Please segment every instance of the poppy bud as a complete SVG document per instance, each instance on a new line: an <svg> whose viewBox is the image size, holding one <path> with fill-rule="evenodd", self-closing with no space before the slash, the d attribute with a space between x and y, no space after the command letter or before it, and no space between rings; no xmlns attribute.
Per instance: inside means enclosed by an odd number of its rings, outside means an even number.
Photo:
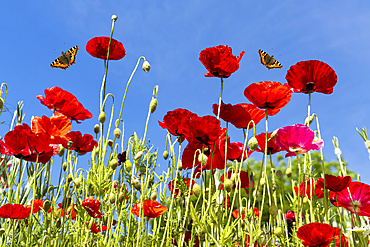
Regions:
<svg viewBox="0 0 370 247"><path fill-rule="evenodd" d="M109 200L111 204L114 204L116 200L116 195L113 193L111 193L109 197Z"/></svg>
<svg viewBox="0 0 370 247"><path fill-rule="evenodd" d="M59 218L56 222L56 227L59 228L61 227L61 223L62 223L60 219Z"/></svg>
<svg viewBox="0 0 370 247"><path fill-rule="evenodd" d="M4 234L6 230L4 228L0 228L0 234Z"/></svg>
<svg viewBox="0 0 370 247"><path fill-rule="evenodd" d="M67 179L66 178L67 183L70 183L73 179L73 178L72 174L68 174Z"/></svg>
<svg viewBox="0 0 370 247"><path fill-rule="evenodd" d="M81 180L83 180L81 178L77 178L75 179L74 180L74 185L78 188L79 188L81 184Z"/></svg>
<svg viewBox="0 0 370 247"><path fill-rule="evenodd" d="M119 139L121 136L121 130L119 128L115 128L114 133L114 137L115 135L116 139Z"/></svg>
<svg viewBox="0 0 370 247"><path fill-rule="evenodd" d="M370 140L366 140L368 141L365 141L365 145L367 149L370 149Z"/></svg>
<svg viewBox="0 0 370 247"><path fill-rule="evenodd" d="M130 160L126 160L125 164L124 165L124 166L126 170L126 171L131 172L132 168L132 164L131 164Z"/></svg>
<svg viewBox="0 0 370 247"><path fill-rule="evenodd" d="M138 190L142 189L141 188L141 185L139 180L135 178L133 178L132 181L131 180L133 186Z"/></svg>
<svg viewBox="0 0 370 247"><path fill-rule="evenodd" d="M259 191L255 190L253 192L253 197L258 197L260 195Z"/></svg>
<svg viewBox="0 0 370 247"><path fill-rule="evenodd" d="M4 101L1 97L0 99L0 109L2 109L4 105Z"/></svg>
<svg viewBox="0 0 370 247"><path fill-rule="evenodd" d="M45 200L43 204L43 210L47 212L49 211L47 210L49 210L51 206L51 202L49 200Z"/></svg>
<svg viewBox="0 0 370 247"><path fill-rule="evenodd" d="M291 168L289 168L286 170L286 174L288 178L290 178L292 174L292 172Z"/></svg>
<svg viewBox="0 0 370 247"><path fill-rule="evenodd" d="M67 197L63 198L63 199L60 207L63 208L63 209L68 207L71 203L71 198Z"/></svg>
<svg viewBox="0 0 370 247"><path fill-rule="evenodd" d="M97 134L100 132L100 126L97 124L95 124L94 129L94 133Z"/></svg>
<svg viewBox="0 0 370 247"><path fill-rule="evenodd" d="M157 107L158 102L156 98L155 98L151 100L150 105L150 112L153 114L155 111Z"/></svg>
<svg viewBox="0 0 370 247"><path fill-rule="evenodd" d="M111 20L112 18L112 20L114 23L117 19L118 18L117 15L112 15Z"/></svg>
<svg viewBox="0 0 370 247"><path fill-rule="evenodd" d="M60 150L59 148L58 154L61 158L64 154L65 149L64 148L61 144L59 144Z"/></svg>
<svg viewBox="0 0 370 247"><path fill-rule="evenodd" d="M149 62L145 60L143 63L142 68L145 72L149 72L151 67Z"/></svg>
<svg viewBox="0 0 370 247"><path fill-rule="evenodd" d="M137 160L141 159L143 155L143 151L140 151L137 153L136 154L134 157L135 160Z"/></svg>
<svg viewBox="0 0 370 247"><path fill-rule="evenodd" d="M146 166L143 165L139 167L139 171L143 174L147 173L146 172Z"/></svg>
<svg viewBox="0 0 370 247"><path fill-rule="evenodd" d="M232 188L234 184L231 180L226 178L224 181L224 187L227 192L231 192Z"/></svg>
<svg viewBox="0 0 370 247"><path fill-rule="evenodd" d="M113 170L115 170L116 169L118 165L118 161L116 159L112 159L109 163L110 168Z"/></svg>
<svg viewBox="0 0 370 247"><path fill-rule="evenodd" d="M67 144L69 150L72 146L73 144L73 142L72 141L68 141Z"/></svg>
<svg viewBox="0 0 370 247"><path fill-rule="evenodd" d="M277 187L276 183L275 185L274 183L272 186L272 191L276 191Z"/></svg>
<svg viewBox="0 0 370 247"><path fill-rule="evenodd" d="M236 173L233 173L230 178L230 179L235 185L236 181Z"/></svg>
<svg viewBox="0 0 370 247"><path fill-rule="evenodd" d="M149 183L148 184L150 188L154 183L154 177L152 174L149 178Z"/></svg>
<svg viewBox="0 0 370 247"><path fill-rule="evenodd" d="M126 197L126 196L124 192L120 192L118 196L118 202L121 203L123 202Z"/></svg>
<svg viewBox="0 0 370 247"><path fill-rule="evenodd" d="M205 154L201 153L200 153L198 157L198 161L202 164L206 164L208 160L208 158Z"/></svg>
<svg viewBox="0 0 370 247"><path fill-rule="evenodd" d="M313 114L312 116L306 117L304 125L305 125L309 126L313 121Z"/></svg>
<svg viewBox="0 0 370 247"><path fill-rule="evenodd" d="M335 148L334 151L335 155L338 155L336 156L341 155L341 151L340 148Z"/></svg>
<svg viewBox="0 0 370 247"><path fill-rule="evenodd" d="M304 197L303 202L305 204L307 204L309 201L310 200L306 197Z"/></svg>
<svg viewBox="0 0 370 247"><path fill-rule="evenodd" d="M269 212L274 218L278 213L278 209L276 205L271 205L269 208Z"/></svg>
<svg viewBox="0 0 370 247"><path fill-rule="evenodd" d="M265 178L261 178L260 182L261 186L263 186L267 183L266 182Z"/></svg>
<svg viewBox="0 0 370 247"><path fill-rule="evenodd" d="M255 151L258 147L258 139L257 141L256 137L253 136L253 137L249 139L248 144L248 146L251 151Z"/></svg>
<svg viewBox="0 0 370 247"><path fill-rule="evenodd" d="M65 161L62 165L63 172L64 171L66 171L68 167L67 161L66 163Z"/></svg>
<svg viewBox="0 0 370 247"><path fill-rule="evenodd" d="M283 172L281 170L277 170L276 172L276 176L279 178L281 178L283 176Z"/></svg>
<svg viewBox="0 0 370 247"><path fill-rule="evenodd" d="M274 234L278 236L281 235L283 231L281 227L276 227L274 231Z"/></svg>
<svg viewBox="0 0 370 247"><path fill-rule="evenodd" d="M183 168L182 162L180 159L178 162L177 168L181 171Z"/></svg>
<svg viewBox="0 0 370 247"><path fill-rule="evenodd" d="M151 196L151 200L155 201L157 198L157 193L156 192L152 194L151 194L150 198Z"/></svg>
<svg viewBox="0 0 370 247"><path fill-rule="evenodd" d="M168 151L166 149L163 153L163 157L166 161L169 155Z"/></svg>
<svg viewBox="0 0 370 247"><path fill-rule="evenodd" d="M46 246L47 243L50 243L50 239L49 235L45 235L43 238L42 243L43 246Z"/></svg>
<svg viewBox="0 0 370 247"><path fill-rule="evenodd" d="M195 182L192 188L193 194L197 197L199 197L201 193L201 189L199 185L196 183Z"/></svg>
<svg viewBox="0 0 370 247"><path fill-rule="evenodd" d="M99 120L99 122L104 123L106 119L106 115L104 111L103 111L101 112L100 113L98 118Z"/></svg>

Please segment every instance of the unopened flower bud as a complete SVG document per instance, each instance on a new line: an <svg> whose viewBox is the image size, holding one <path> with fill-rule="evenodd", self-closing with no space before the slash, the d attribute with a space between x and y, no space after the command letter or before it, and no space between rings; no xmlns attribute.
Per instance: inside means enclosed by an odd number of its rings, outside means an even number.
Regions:
<svg viewBox="0 0 370 247"><path fill-rule="evenodd" d="M208 160L208 158L204 153L200 153L198 156L198 161L202 164L206 164Z"/></svg>
<svg viewBox="0 0 370 247"><path fill-rule="evenodd" d="M64 154L65 148L60 144L59 143L60 150L59 148L58 154L61 158Z"/></svg>
<svg viewBox="0 0 370 247"><path fill-rule="evenodd" d="M131 164L130 160L126 160L125 164L124 165L124 166L126 170L126 171L131 172L132 168L132 164Z"/></svg>
<svg viewBox="0 0 370 247"><path fill-rule="evenodd" d="M70 183L73 179L73 178L72 174L68 174L67 179L66 178L67 183Z"/></svg>
<svg viewBox="0 0 370 247"><path fill-rule="evenodd" d="M145 60L143 63L142 68L145 72L149 72L151 67L149 62Z"/></svg>
<svg viewBox="0 0 370 247"><path fill-rule="evenodd" d="M236 181L236 173L233 173L230 178L230 179L235 185Z"/></svg>
<svg viewBox="0 0 370 247"><path fill-rule="evenodd" d="M113 140L110 139L107 141L107 145L110 147L114 146L113 145Z"/></svg>
<svg viewBox="0 0 370 247"><path fill-rule="evenodd" d="M287 168L286 173L287 177L290 178L292 174L292 172L291 168Z"/></svg>
<svg viewBox="0 0 370 247"><path fill-rule="evenodd" d="M62 164L62 168L65 172L67 170L68 166L67 162L65 162Z"/></svg>
<svg viewBox="0 0 370 247"><path fill-rule="evenodd" d="M4 234L6 230L4 228L0 228L0 234Z"/></svg>
<svg viewBox="0 0 370 247"><path fill-rule="evenodd" d="M304 125L305 125L309 126L313 121L314 117L313 119L313 114L312 116L306 117Z"/></svg>
<svg viewBox="0 0 370 247"><path fill-rule="evenodd" d="M111 204L114 204L116 201L116 195L113 193L111 193L109 197L109 200Z"/></svg>
<svg viewBox="0 0 370 247"><path fill-rule="evenodd" d="M157 107L158 102L156 98L153 98L150 103L150 112L153 114L155 111Z"/></svg>
<svg viewBox="0 0 370 247"><path fill-rule="evenodd" d="M279 178L281 178L283 176L283 172L281 170L277 170L276 172L276 176Z"/></svg>
<svg viewBox="0 0 370 247"><path fill-rule="evenodd" d="M72 141L68 141L67 144L68 148L70 149L72 147L73 143Z"/></svg>
<svg viewBox="0 0 370 247"><path fill-rule="evenodd" d="M112 15L111 19L113 19L111 20L115 22L117 19L118 18L117 15Z"/></svg>
<svg viewBox="0 0 370 247"><path fill-rule="evenodd" d="M4 101L1 97L0 99L0 109L2 109L4 105Z"/></svg>
<svg viewBox="0 0 370 247"><path fill-rule="evenodd" d="M193 194L197 197L199 197L201 193L201 189L199 185L196 183L195 182L192 188Z"/></svg>
<svg viewBox="0 0 370 247"><path fill-rule="evenodd" d="M99 124L95 124L94 127L94 133L97 134L100 132L100 128Z"/></svg>
<svg viewBox="0 0 370 247"><path fill-rule="evenodd" d="M177 166L178 170L180 170L180 172L183 168L182 162L183 161L179 160Z"/></svg>
<svg viewBox="0 0 370 247"><path fill-rule="evenodd" d="M261 186L263 186L267 183L266 182L265 178L261 178L260 182Z"/></svg>
<svg viewBox="0 0 370 247"><path fill-rule="evenodd" d="M139 180L138 179L134 179L132 180L132 184L137 190L141 190L141 185Z"/></svg>
<svg viewBox="0 0 370 247"><path fill-rule="evenodd" d="M335 148L334 151L335 155L338 155L336 156L341 155L342 152L341 152L340 148Z"/></svg>
<svg viewBox="0 0 370 247"><path fill-rule="evenodd" d="M253 136L253 137L249 139L248 144L248 146L251 151L255 151L258 147L258 139L257 141L256 137Z"/></svg>
<svg viewBox="0 0 370 247"><path fill-rule="evenodd" d="M137 153L136 154L134 157L135 160L140 160L141 159L143 155L143 151L140 151Z"/></svg>
<svg viewBox="0 0 370 247"><path fill-rule="evenodd" d="M274 218L278 213L278 209L276 205L271 205L269 208L269 212Z"/></svg>
<svg viewBox="0 0 370 247"><path fill-rule="evenodd" d="M365 145L367 149L370 149L370 140L366 140L368 141L365 141Z"/></svg>
<svg viewBox="0 0 370 247"><path fill-rule="evenodd" d="M101 112L100 113L98 118L99 120L99 122L104 123L106 119L106 115L104 111L103 111Z"/></svg>
<svg viewBox="0 0 370 247"><path fill-rule="evenodd" d="M166 149L163 153L163 157L166 161L168 158L169 154L167 150Z"/></svg>
<svg viewBox="0 0 370 247"><path fill-rule="evenodd" d="M81 178L77 178L75 179L74 180L74 185L78 188L79 188L81 184L81 180L83 180Z"/></svg>
<svg viewBox="0 0 370 247"><path fill-rule="evenodd" d="M156 193L152 193L150 197L151 199L151 200L155 201L157 198L157 193L155 192Z"/></svg>
<svg viewBox="0 0 370 247"><path fill-rule="evenodd" d="M139 169L140 173L145 174L146 172L146 166L143 165L139 167Z"/></svg>
<svg viewBox="0 0 370 247"><path fill-rule="evenodd" d="M232 188L234 184L231 180L226 178L224 181L224 187L227 192L231 192Z"/></svg>
<svg viewBox="0 0 370 247"><path fill-rule="evenodd" d="M283 231L281 227L276 227L274 231L274 234L278 236L281 235Z"/></svg>
<svg viewBox="0 0 370 247"><path fill-rule="evenodd" d="M47 210L49 210L51 206L51 202L49 200L45 200L43 204L43 210L47 212L49 211Z"/></svg>
<svg viewBox="0 0 370 247"><path fill-rule="evenodd" d="M121 137L121 130L119 128L115 128L114 133L115 138L118 139Z"/></svg>
<svg viewBox="0 0 370 247"><path fill-rule="evenodd" d="M112 159L109 163L110 168L113 170L115 170L116 169L118 165L118 161L116 159Z"/></svg>
<svg viewBox="0 0 370 247"><path fill-rule="evenodd" d="M120 192L118 196L118 202L121 203L124 201L127 196L124 192Z"/></svg>
<svg viewBox="0 0 370 247"><path fill-rule="evenodd" d="M303 202L305 204L307 204L309 201L310 200L306 197L304 197Z"/></svg>

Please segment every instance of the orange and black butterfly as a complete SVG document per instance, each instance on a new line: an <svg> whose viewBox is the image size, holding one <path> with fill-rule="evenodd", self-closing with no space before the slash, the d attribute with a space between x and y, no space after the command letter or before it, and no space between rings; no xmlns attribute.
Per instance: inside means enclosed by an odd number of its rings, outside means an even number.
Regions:
<svg viewBox="0 0 370 247"><path fill-rule="evenodd" d="M76 45L64 53L65 52L62 52L62 56L59 57L53 61L50 65L53 68L59 68L65 70L70 66L74 64L76 60L76 58L77 52L79 48L78 45Z"/></svg>
<svg viewBox="0 0 370 247"><path fill-rule="evenodd" d="M273 58L273 56L268 55L266 52L260 49L259 50L260 60L263 65L267 67L265 68L272 69L277 68L281 68L283 67L278 61Z"/></svg>

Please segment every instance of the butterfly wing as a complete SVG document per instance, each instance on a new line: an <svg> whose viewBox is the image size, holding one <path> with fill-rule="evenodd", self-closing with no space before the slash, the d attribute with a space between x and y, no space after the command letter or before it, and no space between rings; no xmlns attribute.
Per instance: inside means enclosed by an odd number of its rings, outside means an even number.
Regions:
<svg viewBox="0 0 370 247"><path fill-rule="evenodd" d="M277 60L273 58L273 56L268 55L266 52L260 49L259 48L259 52L261 63L269 69L280 68L284 67L277 61Z"/></svg>
<svg viewBox="0 0 370 247"><path fill-rule="evenodd" d="M76 60L76 58L77 52L79 47L76 45L68 50L66 53L62 53L62 56L59 57L53 61L50 65L53 68L59 68L65 70L70 66L74 64Z"/></svg>

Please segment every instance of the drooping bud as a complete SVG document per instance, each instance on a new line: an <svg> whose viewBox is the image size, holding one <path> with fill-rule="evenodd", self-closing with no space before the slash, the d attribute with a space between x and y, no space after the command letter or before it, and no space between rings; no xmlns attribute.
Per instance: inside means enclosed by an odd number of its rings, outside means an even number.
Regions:
<svg viewBox="0 0 370 247"><path fill-rule="evenodd" d="M155 111L157 107L158 102L156 98L153 98L150 103L150 112L153 114Z"/></svg>
<svg viewBox="0 0 370 247"><path fill-rule="evenodd" d="M258 139L257 141L256 137L253 136L253 137L249 139L248 144L248 146L251 151L255 151L258 147Z"/></svg>
<svg viewBox="0 0 370 247"><path fill-rule="evenodd" d="M118 161L116 159L112 159L109 163L110 168L113 170L115 170L116 169L118 165Z"/></svg>
<svg viewBox="0 0 370 247"><path fill-rule="evenodd" d="M81 184L81 180L83 180L81 178L77 178L75 179L74 180L74 185L78 188L79 188Z"/></svg>
<svg viewBox="0 0 370 247"><path fill-rule="evenodd" d="M120 192L118 198L118 202L121 203L122 203L127 196L124 192Z"/></svg>
<svg viewBox="0 0 370 247"><path fill-rule="evenodd" d="M1 97L0 99L0 108L1 110L4 106L4 101Z"/></svg>
<svg viewBox="0 0 370 247"><path fill-rule="evenodd" d="M200 153L198 156L198 161L202 164L206 164L208 160L208 158L204 153Z"/></svg>
<svg viewBox="0 0 370 247"><path fill-rule="evenodd" d="M195 182L192 188L193 194L197 197L199 197L201 193L201 189L199 185L196 183Z"/></svg>
<svg viewBox="0 0 370 247"><path fill-rule="evenodd" d="M231 180L226 178L224 181L224 187L227 192L231 192L233 185L234 185L232 181Z"/></svg>
<svg viewBox="0 0 370 247"><path fill-rule="evenodd" d="M99 118L99 122L104 123L106 119L106 115L104 111L100 112L99 116L98 120Z"/></svg>
<svg viewBox="0 0 370 247"><path fill-rule="evenodd" d="M109 200L111 204L114 204L116 201L116 195L113 193L111 193L109 197Z"/></svg>
<svg viewBox="0 0 370 247"><path fill-rule="evenodd" d="M124 166L126 170L126 171L131 172L132 168L132 164L131 164L130 160L126 160L125 164L124 165Z"/></svg>
<svg viewBox="0 0 370 247"><path fill-rule="evenodd" d="M95 124L94 127L94 133L97 134L100 132L100 128L99 124Z"/></svg>
<svg viewBox="0 0 370 247"><path fill-rule="evenodd" d="M230 178L230 179L235 185L236 181L236 177L237 177L236 173L232 173L231 177Z"/></svg>
<svg viewBox="0 0 370 247"><path fill-rule="evenodd" d="M62 165L63 172L64 171L66 171L68 167L67 161L66 163L65 161Z"/></svg>
<svg viewBox="0 0 370 247"><path fill-rule="evenodd" d="M168 158L169 154L167 150L166 149L163 153L163 157L166 161Z"/></svg>
<svg viewBox="0 0 370 247"><path fill-rule="evenodd" d="M121 137L121 130L119 128L115 128L114 133L115 138L118 139Z"/></svg>
<svg viewBox="0 0 370 247"><path fill-rule="evenodd" d="M263 186L267 183L266 182L265 178L261 178L260 181L261 186Z"/></svg>
<svg viewBox="0 0 370 247"><path fill-rule="evenodd" d="M310 115L312 116L306 117L304 125L305 125L309 126L313 121L314 118L312 117L315 115Z"/></svg>
<svg viewBox="0 0 370 247"><path fill-rule="evenodd" d="M183 168L182 162L183 161L179 160L177 166L177 168L181 171Z"/></svg>
<svg viewBox="0 0 370 247"><path fill-rule="evenodd" d="M47 212L49 211L47 210L49 210L51 206L51 202L49 200L45 200L43 204L43 210Z"/></svg>
<svg viewBox="0 0 370 247"><path fill-rule="evenodd" d="M107 141L107 145L110 147L114 146L113 145L113 140L110 139Z"/></svg>
<svg viewBox="0 0 370 247"><path fill-rule="evenodd" d="M132 181L132 185L138 190L141 190L141 185L139 180L134 178Z"/></svg>
<svg viewBox="0 0 370 247"><path fill-rule="evenodd" d="M157 198L157 193L155 192L153 193L152 193L150 197L151 197L151 200L155 201Z"/></svg>
<svg viewBox="0 0 370 247"><path fill-rule="evenodd" d="M135 160L137 161L141 159L143 155L143 151L140 151L137 153L136 154L134 157Z"/></svg>
<svg viewBox="0 0 370 247"><path fill-rule="evenodd" d="M66 178L67 183L70 183L73 179L73 178L72 174L68 174L67 179Z"/></svg>
<svg viewBox="0 0 370 247"><path fill-rule="evenodd" d="M61 158L64 154L65 148L60 144L59 143L59 148L60 148L58 152L58 154Z"/></svg>
<svg viewBox="0 0 370 247"><path fill-rule="evenodd" d="M292 172L291 168L287 168L286 173L287 177L290 178L292 174Z"/></svg>
<svg viewBox="0 0 370 247"><path fill-rule="evenodd" d="M145 72L149 72L151 67L149 62L145 60L143 63L142 68Z"/></svg>

